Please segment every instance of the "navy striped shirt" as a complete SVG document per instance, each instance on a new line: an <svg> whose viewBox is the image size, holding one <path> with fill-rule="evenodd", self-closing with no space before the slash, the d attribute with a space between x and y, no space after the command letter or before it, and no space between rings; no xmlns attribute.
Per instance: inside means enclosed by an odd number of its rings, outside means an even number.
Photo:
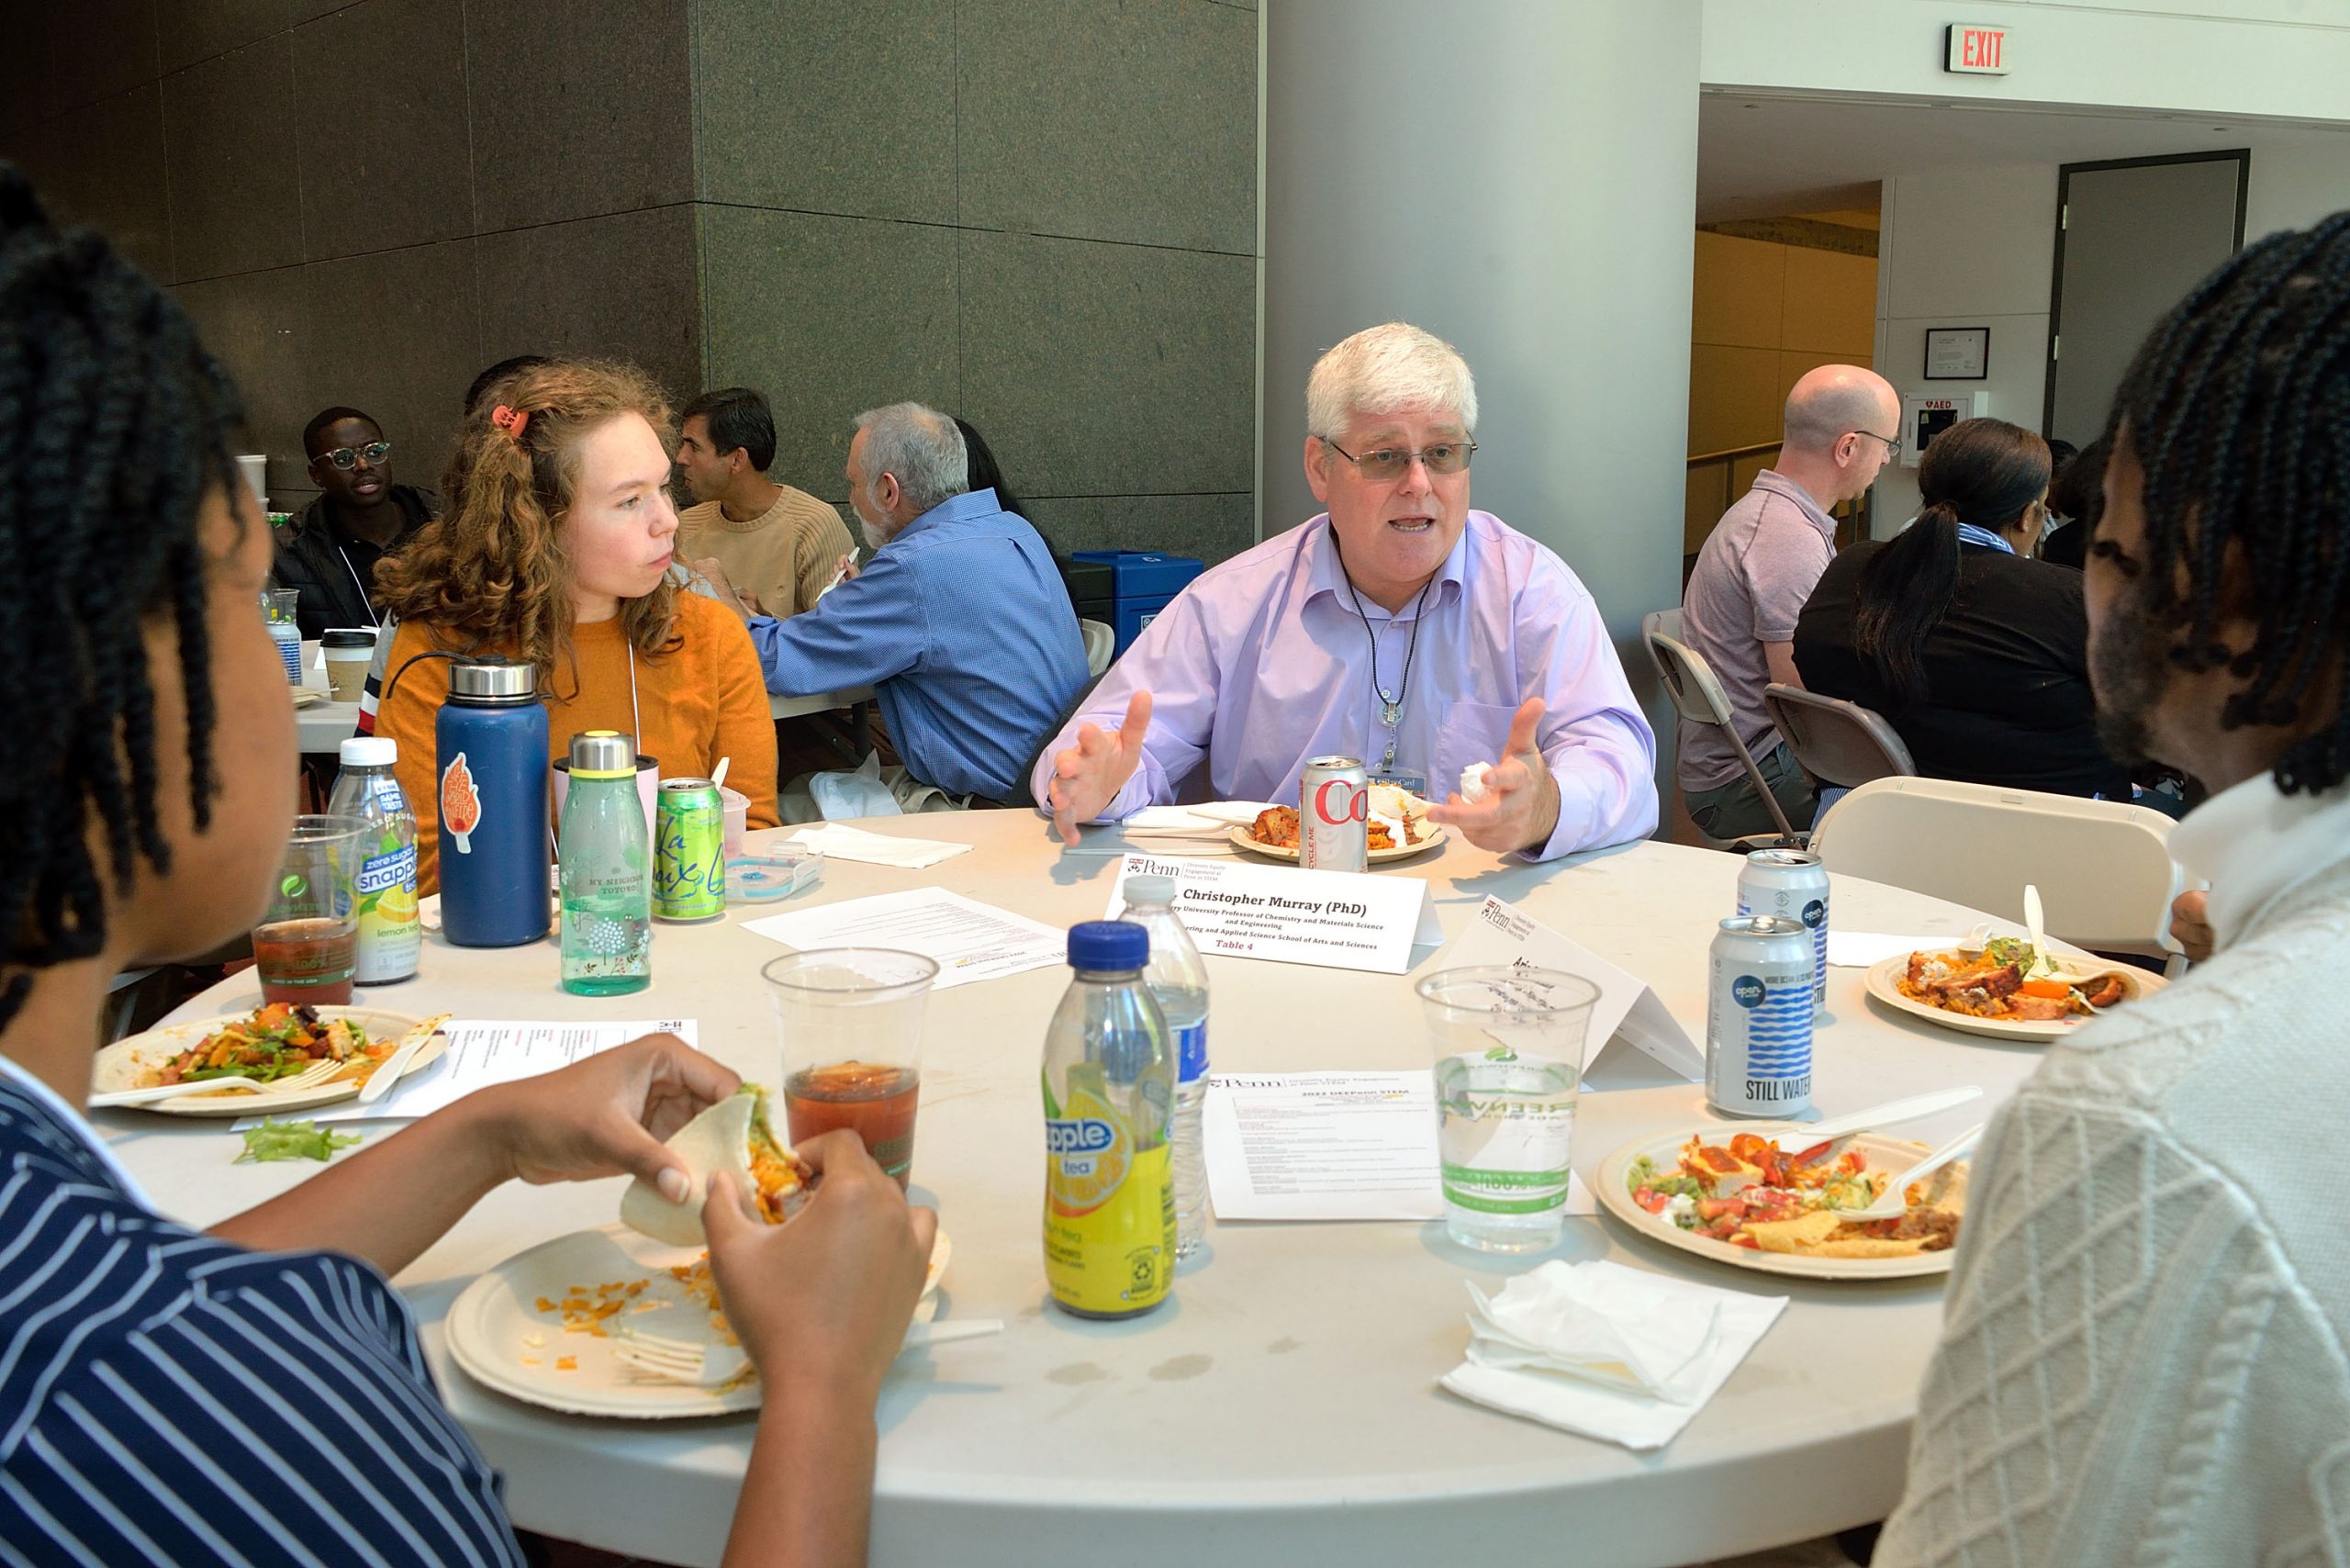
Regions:
<svg viewBox="0 0 2350 1568"><path fill-rule="evenodd" d="M331 1253L255 1253L159 1218L76 1114L14 1064L0 1058L0 1563L520 1564L492 1471L437 1398L404 1302L370 1265Z"/></svg>

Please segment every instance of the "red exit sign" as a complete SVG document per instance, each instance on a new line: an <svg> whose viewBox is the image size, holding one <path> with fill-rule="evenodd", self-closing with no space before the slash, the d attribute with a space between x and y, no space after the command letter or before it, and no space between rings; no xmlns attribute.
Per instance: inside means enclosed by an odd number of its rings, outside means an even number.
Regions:
<svg viewBox="0 0 2350 1568"><path fill-rule="evenodd" d="M1964 73L2006 74L2010 71L2011 32L2009 28L1953 24L1946 27L1946 72Z"/></svg>

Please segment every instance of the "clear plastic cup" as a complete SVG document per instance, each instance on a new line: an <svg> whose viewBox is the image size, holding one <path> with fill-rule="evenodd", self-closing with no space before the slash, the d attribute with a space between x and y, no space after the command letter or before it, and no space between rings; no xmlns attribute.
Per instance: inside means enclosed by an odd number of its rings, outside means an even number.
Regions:
<svg viewBox="0 0 2350 1568"><path fill-rule="evenodd" d="M909 1178L919 1092L921 1050L928 993L939 969L935 961L921 955L892 949L844 947L804 951L775 959L762 969L779 1033L789 1137L795 1144L840 1126L854 1127L873 1157L903 1188Z"/></svg>
<svg viewBox="0 0 2350 1568"><path fill-rule="evenodd" d="M356 817L307 814L297 816L265 917L252 935L263 1002L347 1005L351 1001L357 945L356 905L353 880L361 856L360 840L366 825Z"/></svg>
<svg viewBox="0 0 2350 1568"><path fill-rule="evenodd" d="M1513 1252L1549 1249L1561 1236L1570 1177L1572 1136L1590 1015L1600 993L1593 981L1557 970L1488 965L1439 971L1416 983L1433 1049L1441 1172L1448 1232L1454 1241L1480 1250Z"/></svg>

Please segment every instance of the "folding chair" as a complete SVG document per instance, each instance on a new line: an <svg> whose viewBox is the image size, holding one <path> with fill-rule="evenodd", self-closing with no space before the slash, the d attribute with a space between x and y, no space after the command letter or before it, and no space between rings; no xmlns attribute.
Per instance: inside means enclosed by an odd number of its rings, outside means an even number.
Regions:
<svg viewBox="0 0 2350 1568"><path fill-rule="evenodd" d="M1791 825L1756 761L1736 731L1727 693L1705 659L1673 634L1680 627L1680 610L1653 611L1643 618L1643 640L1662 681L1682 719L1719 728L1739 758L1778 831L1777 835L1754 835L1738 840L1706 839L1710 847L1733 850L1803 845L1806 837Z"/></svg>
<svg viewBox="0 0 2350 1568"><path fill-rule="evenodd" d="M1858 704L1776 682L1766 687L1763 706L1806 771L1823 783L1851 788L1888 776L1916 776L1919 771L1905 744L1884 717Z"/></svg>
<svg viewBox="0 0 2350 1568"><path fill-rule="evenodd" d="M2183 880L2166 848L2172 820L2151 808L1927 778L1887 776L1857 786L1814 825L1812 846L1830 871L1920 891L2020 923L2026 884L2039 887L2048 935L2094 951L2165 958L2175 974L2183 965L2183 953L2170 935L2170 905Z"/></svg>

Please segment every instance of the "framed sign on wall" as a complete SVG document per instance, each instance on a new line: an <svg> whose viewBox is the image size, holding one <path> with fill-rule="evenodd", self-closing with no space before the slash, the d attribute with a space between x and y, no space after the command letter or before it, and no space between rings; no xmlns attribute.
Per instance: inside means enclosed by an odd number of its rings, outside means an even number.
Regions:
<svg viewBox="0 0 2350 1568"><path fill-rule="evenodd" d="M1939 327L1926 330L1923 379L1931 379L1979 380L1987 375L1988 341L1991 330L1987 327Z"/></svg>

